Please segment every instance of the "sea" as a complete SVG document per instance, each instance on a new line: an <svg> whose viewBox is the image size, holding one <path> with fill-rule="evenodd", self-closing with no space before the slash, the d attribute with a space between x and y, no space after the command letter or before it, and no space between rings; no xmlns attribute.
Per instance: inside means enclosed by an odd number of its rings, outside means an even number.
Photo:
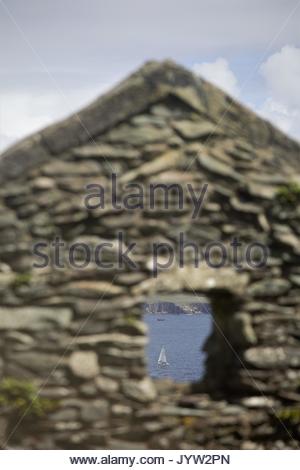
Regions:
<svg viewBox="0 0 300 470"><path fill-rule="evenodd" d="M162 379L169 378L177 382L185 383L197 381L203 376L205 368L205 359L206 355L202 350L205 341L211 332L212 328L212 317L210 313L183 314L161 313L144 313L144 320L148 327L148 336L149 340L146 351L148 364L148 371L150 376L157 379ZM167 361L169 365L161 368L158 364L158 360L162 346L165 348Z"/></svg>

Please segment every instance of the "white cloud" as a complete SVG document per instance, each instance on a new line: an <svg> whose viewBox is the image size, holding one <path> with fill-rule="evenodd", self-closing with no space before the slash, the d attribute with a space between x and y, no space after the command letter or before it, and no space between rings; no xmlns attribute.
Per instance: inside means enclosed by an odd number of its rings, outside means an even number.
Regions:
<svg viewBox="0 0 300 470"><path fill-rule="evenodd" d="M57 96L51 94L38 96L23 92L6 93L0 96L1 108L1 120L0 135L1 139L0 144L2 148L16 139L18 139L50 123L55 112L59 106L59 100Z"/></svg>
<svg viewBox="0 0 300 470"><path fill-rule="evenodd" d="M295 138L300 139L300 48L290 45L285 45L281 50L269 56L266 61L262 64L259 71L264 80L265 88L265 99L262 105L258 106L250 106L259 114L270 121L278 127ZM239 83L228 62L225 58L221 57L212 62L196 63L193 67L193 71L209 81L213 83L235 97L239 98L240 92Z"/></svg>
<svg viewBox="0 0 300 470"><path fill-rule="evenodd" d="M224 58L220 57L213 62L208 62L198 63L194 64L192 68L194 72L222 89L231 95L237 97L239 96L239 91L238 82L233 72L230 68L228 61Z"/></svg>
<svg viewBox="0 0 300 470"><path fill-rule="evenodd" d="M91 88L76 90L71 90L63 94L58 91L34 92L25 91L17 92L13 91L0 94L0 152L18 140L58 120L63 118L85 106L92 100L96 98L99 94L105 91L109 88L108 84L103 84L99 89Z"/></svg>
<svg viewBox="0 0 300 470"><path fill-rule="evenodd" d="M282 129L300 140L300 48L290 45L286 45L279 51L270 56L260 67L260 72L264 79L267 90L267 98L258 112Z"/></svg>
<svg viewBox="0 0 300 470"><path fill-rule="evenodd" d="M268 98L263 104L263 106L258 110L261 115L270 121L282 130L287 133L291 134L299 139L300 135L300 110L295 109L291 110L281 102L275 101L271 98Z"/></svg>
<svg viewBox="0 0 300 470"><path fill-rule="evenodd" d="M282 48L281 51L270 56L260 67L260 71L263 76L270 91L275 99L284 103L291 108L295 107L300 108L300 48L288 45Z"/></svg>

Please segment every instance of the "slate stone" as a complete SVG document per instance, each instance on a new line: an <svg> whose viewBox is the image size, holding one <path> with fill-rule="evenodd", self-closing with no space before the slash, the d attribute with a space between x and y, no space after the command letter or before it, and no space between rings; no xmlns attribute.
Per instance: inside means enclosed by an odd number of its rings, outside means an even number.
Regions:
<svg viewBox="0 0 300 470"><path fill-rule="evenodd" d="M126 318L121 318L114 321L112 326L113 326L115 330L126 334L134 336L139 335L143 336L147 333L147 329L145 323L136 319L130 317L128 318L124 317Z"/></svg>
<svg viewBox="0 0 300 470"><path fill-rule="evenodd" d="M98 298L102 296L106 298L113 297L117 295L120 295L125 292L123 288L105 281L87 281L84 280L72 282L66 285L61 291L66 295L72 295L76 297L87 298Z"/></svg>
<svg viewBox="0 0 300 470"><path fill-rule="evenodd" d="M171 129L167 127L162 128L158 128L150 125L139 126L137 127L124 124L116 128L109 132L106 136L106 140L111 143L126 143L130 145L138 146L153 143L160 142L164 142L169 139L174 135Z"/></svg>
<svg viewBox="0 0 300 470"><path fill-rule="evenodd" d="M52 351L46 353L39 351L38 352L33 350L29 352L15 353L13 359L15 363L22 366L25 370L29 370L37 374L41 377L44 377L53 372L56 367L61 367L62 365L60 360L60 356Z"/></svg>
<svg viewBox="0 0 300 470"><path fill-rule="evenodd" d="M92 422L99 421L101 422L102 420L107 418L109 411L109 409L107 401L103 400L96 400L92 402L87 402L87 404L82 407L81 412L81 419L86 422Z"/></svg>
<svg viewBox="0 0 300 470"><path fill-rule="evenodd" d="M272 368L270 369L282 368L294 363L295 368L300 362L300 358L299 351L286 349L282 347L262 347L251 348L245 351L244 355L245 361L255 367L265 369Z"/></svg>
<svg viewBox="0 0 300 470"><path fill-rule="evenodd" d="M96 353L92 351L74 351L71 355L69 359L69 366L73 374L77 377L84 379L88 379L92 378L96 376L100 373L100 369L98 361L98 357Z"/></svg>
<svg viewBox="0 0 300 470"><path fill-rule="evenodd" d="M122 349L130 349L133 347L143 347L146 342L146 338L144 337L125 335L126 334L111 332L113 333L102 334L98 334L82 336L77 337L74 341L75 344L88 345L99 345L116 346Z"/></svg>
<svg viewBox="0 0 300 470"><path fill-rule="evenodd" d="M118 391L119 387L119 385L117 381L105 376L98 376L95 380L96 387L97 387L99 391L106 393L112 393Z"/></svg>
<svg viewBox="0 0 300 470"><path fill-rule="evenodd" d="M229 150L227 150L227 152L228 154L238 160L241 160L247 162L252 162L255 158L255 153L250 151L250 152L244 150L239 148L233 148Z"/></svg>
<svg viewBox="0 0 300 470"><path fill-rule="evenodd" d="M136 126L153 125L157 127L162 127L166 126L166 121L160 116L151 115L147 114L142 114L144 115L138 115L134 117L131 119L131 123Z"/></svg>
<svg viewBox="0 0 300 470"><path fill-rule="evenodd" d="M252 396L242 399L242 401L241 401L244 406L255 409L256 408L273 408L279 404L275 402L277 401L270 397L260 396Z"/></svg>
<svg viewBox="0 0 300 470"><path fill-rule="evenodd" d="M51 178L43 177L37 177L39 178L35 178L31 184L31 187L34 189L32 190L47 191L53 189L56 185L55 180Z"/></svg>
<svg viewBox="0 0 300 470"><path fill-rule="evenodd" d="M50 415L50 419L53 421L74 421L79 418L78 410L77 410L73 408L67 408L60 410Z"/></svg>
<svg viewBox="0 0 300 470"><path fill-rule="evenodd" d="M274 236L275 240L276 240L282 244L292 249L296 254L300 255L300 242L299 237L290 231L288 232L290 233L281 233L277 231L275 231Z"/></svg>
<svg viewBox="0 0 300 470"><path fill-rule="evenodd" d="M195 140L210 136L217 135L223 135L223 130L216 124L205 121L194 122L189 120L182 121L176 121L172 122L173 128L179 133L182 138L189 140Z"/></svg>
<svg viewBox="0 0 300 470"><path fill-rule="evenodd" d="M129 406L116 403L112 405L112 414L115 416L127 416L131 415L132 411L131 407L129 407Z"/></svg>
<svg viewBox="0 0 300 470"><path fill-rule="evenodd" d="M122 384L122 389L125 395L129 398L135 400L139 402L145 403L153 401L156 397L157 393L152 381L147 377L140 381L133 380L124 380Z"/></svg>
<svg viewBox="0 0 300 470"><path fill-rule="evenodd" d="M51 330L54 326L60 328L65 328L70 325L72 318L72 311L68 308L51 308L32 306L30 307L20 307L16 308L4 307L0 307L0 330L30 330L34 331L43 330Z"/></svg>
<svg viewBox="0 0 300 470"><path fill-rule="evenodd" d="M241 202L238 198L235 197L231 198L230 203L233 209L239 212L246 214L259 214L262 210L262 208L258 205L256 205L252 203L245 203Z"/></svg>
<svg viewBox="0 0 300 470"><path fill-rule="evenodd" d="M293 284L297 286L298 287L300 287L300 275L291 275L289 278Z"/></svg>
<svg viewBox="0 0 300 470"><path fill-rule="evenodd" d="M95 159L135 159L140 157L140 152L135 149L131 149L113 146L98 142L100 143L95 143L76 148L72 151L75 158L82 159L86 159L90 158Z"/></svg>
<svg viewBox="0 0 300 470"><path fill-rule="evenodd" d="M167 118L172 116L172 111L170 108L163 104L156 104L151 107L151 112L154 116L158 116L163 118Z"/></svg>
<svg viewBox="0 0 300 470"><path fill-rule="evenodd" d="M93 176L101 174L101 169L97 162L91 161L87 161L80 163L79 161L75 166L73 162L58 161L57 160L45 165L42 169L42 173L48 176L62 176L64 175L69 176L73 175L74 176Z"/></svg>
<svg viewBox="0 0 300 470"><path fill-rule="evenodd" d="M225 164L222 162L217 160L215 157L208 155L202 153L202 154L198 156L198 161L200 165L203 169L208 171L211 173L220 177L223 177L236 182L240 182L243 177L233 170L232 170L230 166Z"/></svg>
<svg viewBox="0 0 300 470"><path fill-rule="evenodd" d="M147 162L141 165L136 169L128 172L121 176L120 181L121 183L125 183L136 179L140 176L148 176L153 175L159 173L164 170L172 168L176 168L184 159L183 154L180 150L173 150L161 155L149 162Z"/></svg>
<svg viewBox="0 0 300 470"><path fill-rule="evenodd" d="M290 282L285 279L265 279L254 283L248 288L248 293L254 297L276 297L287 293L291 286Z"/></svg>

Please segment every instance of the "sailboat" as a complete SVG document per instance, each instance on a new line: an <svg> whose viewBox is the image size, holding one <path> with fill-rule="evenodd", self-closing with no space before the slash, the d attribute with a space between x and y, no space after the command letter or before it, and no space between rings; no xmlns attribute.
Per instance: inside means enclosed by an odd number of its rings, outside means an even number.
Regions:
<svg viewBox="0 0 300 470"><path fill-rule="evenodd" d="M169 363L167 361L165 348L166 347L162 346L158 360L158 366L161 367L165 367L169 366Z"/></svg>

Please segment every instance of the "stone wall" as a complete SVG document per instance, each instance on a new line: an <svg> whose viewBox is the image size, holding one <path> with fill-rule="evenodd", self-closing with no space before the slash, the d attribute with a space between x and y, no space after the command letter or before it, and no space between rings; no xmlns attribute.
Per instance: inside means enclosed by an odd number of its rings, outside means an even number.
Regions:
<svg viewBox="0 0 300 470"><path fill-rule="evenodd" d="M56 448L297 448L299 439L300 331L299 209L297 187L299 145L215 88L174 64L150 63L106 95L78 114L29 138L6 152L0 161L2 187L0 191L0 325L1 371L0 402L3 411L0 426L1 446L39 449ZM189 386L152 382L147 375L144 351L146 332L141 318L142 306L149 296L180 294L208 295L214 315L214 329L205 346L207 353L206 374L202 383ZM109 190L112 172L120 177L121 185L127 183L191 183L195 189L209 183L208 195L199 218L191 219L191 202L186 194L184 210L179 210L174 203L169 209L117 210L108 204L105 209L87 210L83 203L87 184L98 183ZM171 244L175 251L180 231L200 246L220 240L227 246L235 235L244 244L258 241L269 247L270 255L265 268L253 269L245 264L237 270L232 268L231 260L221 269L195 268L190 258L181 269L176 264L153 278L150 245L156 241ZM92 247L105 240L114 244L104 252L106 262L116 258L116 234L119 230L125 234L125 244L136 243L135 261L138 269L99 269L93 261L84 269L46 267L33 269L33 244L42 240L49 245L58 236L67 244L83 241Z"/></svg>

